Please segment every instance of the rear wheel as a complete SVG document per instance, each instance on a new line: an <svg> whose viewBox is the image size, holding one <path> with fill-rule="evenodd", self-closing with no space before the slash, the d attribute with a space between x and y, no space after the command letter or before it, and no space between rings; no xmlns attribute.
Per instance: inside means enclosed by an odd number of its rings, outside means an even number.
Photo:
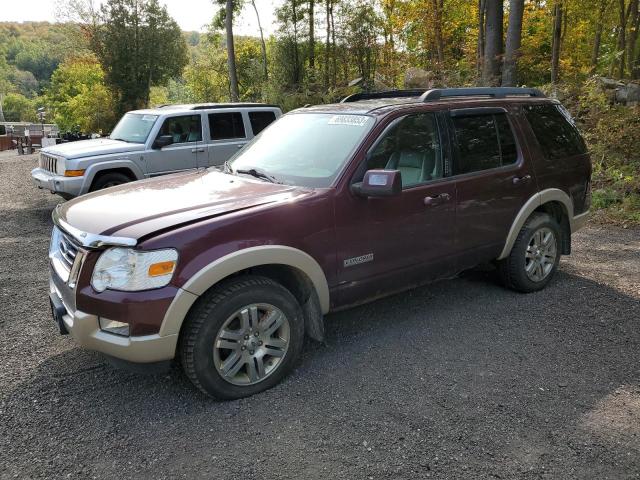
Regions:
<svg viewBox="0 0 640 480"><path fill-rule="evenodd" d="M508 257L498 262L498 268L503 284L509 288L523 292L531 292L540 290L547 285L555 273L560 259L560 228L556 221L549 215L545 213L533 213L521 230Z"/></svg>
<svg viewBox="0 0 640 480"><path fill-rule="evenodd" d="M180 356L185 373L196 386L208 395L221 399L235 399L255 394L276 385L294 366L304 341L304 325L301 309L294 296L281 285L267 278L254 276L234 278L214 288L204 296L189 315L185 324L180 343Z"/></svg>
<svg viewBox="0 0 640 480"><path fill-rule="evenodd" d="M100 175L93 183L91 187L90 191L96 191L111 187L122 184L130 182L131 180L127 175L117 172L112 172Z"/></svg>

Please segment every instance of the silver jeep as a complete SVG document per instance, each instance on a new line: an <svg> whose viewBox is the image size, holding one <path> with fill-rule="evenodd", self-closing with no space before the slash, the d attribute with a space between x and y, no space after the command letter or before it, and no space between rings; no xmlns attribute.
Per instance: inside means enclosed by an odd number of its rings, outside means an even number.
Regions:
<svg viewBox="0 0 640 480"><path fill-rule="evenodd" d="M231 157L251 139L283 113L277 106L261 104L210 104L172 105L151 109L132 111L125 114L113 130L110 137L67 143L41 149L39 165L31 173L34 184L39 188L49 190L67 199L93 191L136 180L192 169L220 165Z"/></svg>

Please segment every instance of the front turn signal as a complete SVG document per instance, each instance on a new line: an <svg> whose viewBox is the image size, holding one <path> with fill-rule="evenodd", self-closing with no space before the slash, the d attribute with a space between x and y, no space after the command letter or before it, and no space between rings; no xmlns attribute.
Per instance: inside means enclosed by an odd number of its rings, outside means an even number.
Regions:
<svg viewBox="0 0 640 480"><path fill-rule="evenodd" d="M154 277L166 275L171 274L174 270L176 262L174 261L165 261L163 262L155 263L149 266L148 270L148 274L150 277Z"/></svg>
<svg viewBox="0 0 640 480"><path fill-rule="evenodd" d="M80 170L65 170L64 176L67 177L80 177L84 175L85 171L84 169Z"/></svg>

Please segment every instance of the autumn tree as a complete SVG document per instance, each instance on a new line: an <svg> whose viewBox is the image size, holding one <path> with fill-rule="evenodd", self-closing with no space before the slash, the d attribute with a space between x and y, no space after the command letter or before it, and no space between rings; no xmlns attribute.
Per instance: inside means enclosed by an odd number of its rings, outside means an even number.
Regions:
<svg viewBox="0 0 640 480"><path fill-rule="evenodd" d="M502 86L517 86L517 60L520 52L523 16L524 10L524 0L510 0L509 5L509 18L506 41L506 45L502 73Z"/></svg>
<svg viewBox="0 0 640 480"><path fill-rule="evenodd" d="M498 85L500 82L500 76L501 58L503 51L503 4L502 0L486 0L485 11L485 28L484 57L483 64L482 81L484 85Z"/></svg>

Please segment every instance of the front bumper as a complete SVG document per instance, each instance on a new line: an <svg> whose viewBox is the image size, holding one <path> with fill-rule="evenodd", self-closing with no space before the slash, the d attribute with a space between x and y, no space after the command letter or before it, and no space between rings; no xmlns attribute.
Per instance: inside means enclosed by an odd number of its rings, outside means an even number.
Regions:
<svg viewBox="0 0 640 480"><path fill-rule="evenodd" d="M63 194L67 196L78 196L82 194L82 189L84 181L84 177L68 177L60 176L41 168L36 168L31 171L32 183L39 188L48 190L54 193Z"/></svg>
<svg viewBox="0 0 640 480"><path fill-rule="evenodd" d="M79 345L85 348L103 353L112 357L130 362L141 363L154 363L172 359L175 355L178 338L177 334L162 336L158 334L129 337L125 337L105 332L99 328L98 317L72 308L64 302L61 295L52 279L50 285L50 292L53 297L59 299L65 309L61 313L61 320L64 327Z"/></svg>

